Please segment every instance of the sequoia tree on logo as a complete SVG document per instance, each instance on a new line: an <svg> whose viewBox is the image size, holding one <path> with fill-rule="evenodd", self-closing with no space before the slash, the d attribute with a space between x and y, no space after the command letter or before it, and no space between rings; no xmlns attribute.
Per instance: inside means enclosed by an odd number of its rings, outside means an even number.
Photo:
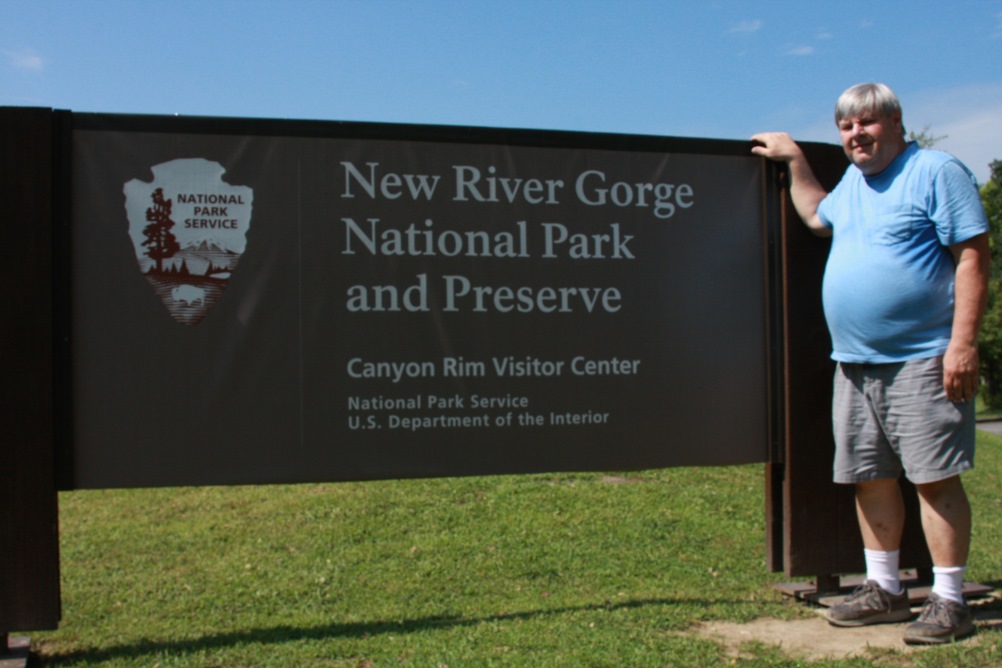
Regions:
<svg viewBox="0 0 1002 668"><path fill-rule="evenodd" d="M150 225L146 226L143 231L146 240L142 242L142 246L148 246L145 254L156 262L155 272L162 273L163 265L162 261L172 257L180 250L180 246L170 230L176 223L170 218L173 201L163 199L163 188L158 188L152 193L153 207L146 210L146 220L151 221Z"/></svg>
<svg viewBox="0 0 1002 668"><path fill-rule="evenodd" d="M202 159L179 159L151 167L155 179L149 183L134 179L125 184L126 208L130 234L141 271L174 319L188 325L197 325L220 298L246 246L246 235L250 225L253 194L252 188L227 184L221 179L226 170L217 163Z"/></svg>

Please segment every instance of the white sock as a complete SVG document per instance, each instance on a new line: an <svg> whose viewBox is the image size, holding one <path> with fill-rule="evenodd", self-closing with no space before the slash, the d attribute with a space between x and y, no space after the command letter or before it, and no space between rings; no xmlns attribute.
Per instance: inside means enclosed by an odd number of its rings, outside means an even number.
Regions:
<svg viewBox="0 0 1002 668"><path fill-rule="evenodd" d="M864 549L864 553L867 573L866 574L867 579L875 581L881 588L890 593L896 595L902 592L899 569L900 550L886 551Z"/></svg>
<svg viewBox="0 0 1002 668"><path fill-rule="evenodd" d="M948 567L933 567L934 578L932 591L942 598L948 599L960 603L964 603L963 588L963 580L966 569L966 566Z"/></svg>

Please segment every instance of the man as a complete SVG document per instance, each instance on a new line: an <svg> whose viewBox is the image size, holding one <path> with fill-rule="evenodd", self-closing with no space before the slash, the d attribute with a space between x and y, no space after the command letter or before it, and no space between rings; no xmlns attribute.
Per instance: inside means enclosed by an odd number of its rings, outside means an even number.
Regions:
<svg viewBox="0 0 1002 668"><path fill-rule="evenodd" d="M864 544L867 582L825 615L836 627L906 621L913 616L899 576L899 551L905 512L898 479L902 470L918 489L923 530L934 564L934 586L918 620L907 627L904 639L909 644L945 643L971 634L975 629L962 592L971 534L971 510L959 474L974 466L974 397L979 380L978 333L986 302L989 261L988 226L974 177L960 162L945 153L922 149L905 139L900 102L884 84L860 84L845 91L837 101L835 117L844 150L851 164L831 194L820 186L798 145L785 133L758 133L752 153L787 163L791 177L790 192L797 212L813 232L833 239L823 281L822 297L837 366L834 388L835 482L855 485L857 516Z"/></svg>

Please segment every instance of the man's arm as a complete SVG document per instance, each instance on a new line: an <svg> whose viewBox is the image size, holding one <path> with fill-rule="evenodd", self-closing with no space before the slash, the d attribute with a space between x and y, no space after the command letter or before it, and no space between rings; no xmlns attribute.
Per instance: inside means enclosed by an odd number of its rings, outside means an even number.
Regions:
<svg viewBox="0 0 1002 668"><path fill-rule="evenodd" d="M816 178L801 149L787 133L758 133L750 139L763 144L752 148L753 153L775 161L785 162L788 166L791 179L790 194L797 212L806 225L818 236L830 236L832 232L830 228L822 223L817 213L818 206L827 194Z"/></svg>
<svg viewBox="0 0 1002 668"><path fill-rule="evenodd" d="M979 376L978 335L987 301L990 254L988 234L983 233L971 239L949 246L956 262L955 285L955 303L951 339L944 357L944 387L949 398L956 403L971 400L977 391Z"/></svg>

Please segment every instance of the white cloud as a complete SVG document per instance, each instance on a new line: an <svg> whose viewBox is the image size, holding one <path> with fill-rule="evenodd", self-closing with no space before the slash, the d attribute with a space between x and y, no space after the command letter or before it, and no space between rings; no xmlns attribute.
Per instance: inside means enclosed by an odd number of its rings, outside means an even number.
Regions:
<svg viewBox="0 0 1002 668"><path fill-rule="evenodd" d="M23 49L18 51L10 51L6 50L2 52L14 68L22 70L33 71L40 71L44 69L44 60L30 49Z"/></svg>
<svg viewBox="0 0 1002 668"><path fill-rule="evenodd" d="M935 136L945 136L934 146L957 156L977 176L979 183L986 183L991 176L989 164L995 160L1002 160L1002 110L997 109L973 109L955 118L940 124L933 124L932 128Z"/></svg>
<svg viewBox="0 0 1002 668"><path fill-rule="evenodd" d="M1002 159L1002 84L972 85L950 89L920 91L913 95L904 96L902 101L906 128L918 131L927 126L931 135L944 138L936 143L935 147L953 154L972 170L980 183L986 183L990 177L989 164L994 160Z"/></svg>
<svg viewBox="0 0 1002 668"><path fill-rule="evenodd" d="M759 31L764 25L763 21L759 19L753 20L743 20L733 26L729 31L731 33L753 33Z"/></svg>
<svg viewBox="0 0 1002 668"><path fill-rule="evenodd" d="M811 46L805 45L792 48L786 51L784 55L793 56L806 56L813 55L815 49Z"/></svg>

